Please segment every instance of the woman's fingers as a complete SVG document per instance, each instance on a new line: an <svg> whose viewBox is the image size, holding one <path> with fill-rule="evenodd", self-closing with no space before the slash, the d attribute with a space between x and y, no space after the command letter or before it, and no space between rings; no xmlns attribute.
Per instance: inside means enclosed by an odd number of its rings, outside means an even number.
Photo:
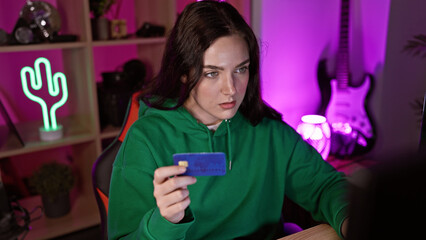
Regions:
<svg viewBox="0 0 426 240"><path fill-rule="evenodd" d="M174 191L169 194L163 196L157 199L157 205L160 209L164 208L162 209L168 208L178 203L183 201L188 198L189 198L189 193L188 189L179 189Z"/></svg>
<svg viewBox="0 0 426 240"><path fill-rule="evenodd" d="M189 206L190 202L189 196L181 201L174 204L166 208L159 208L162 216L169 221L173 223L179 223L184 217L185 213L185 209Z"/></svg>
<svg viewBox="0 0 426 240"><path fill-rule="evenodd" d="M185 209L190 205L189 193L187 186L196 183L196 177L186 176L176 176L185 172L187 168L179 166L167 166L158 168L154 173L154 178L153 182L154 186L154 196L161 214L164 218L173 223L177 223L183 219Z"/></svg>
<svg viewBox="0 0 426 240"><path fill-rule="evenodd" d="M154 176L154 196L156 197L168 194L176 190L181 188L186 189L188 185L194 184L196 182L196 178L191 176L175 176L175 175L184 173L183 172L171 167L180 167L176 166L170 166L166 167L159 168L155 171ZM184 171L186 170L184 167Z"/></svg>
<svg viewBox="0 0 426 240"><path fill-rule="evenodd" d="M169 177L177 175L182 174L186 171L186 168L185 167L173 165L174 166L169 166L161 167L155 170L154 175L154 183L160 184L161 183L165 182Z"/></svg>

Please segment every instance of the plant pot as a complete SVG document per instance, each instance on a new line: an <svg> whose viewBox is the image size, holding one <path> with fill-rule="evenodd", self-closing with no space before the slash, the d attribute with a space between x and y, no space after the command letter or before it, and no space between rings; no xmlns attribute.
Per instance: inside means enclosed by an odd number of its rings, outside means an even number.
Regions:
<svg viewBox="0 0 426 240"><path fill-rule="evenodd" d="M92 29L93 39L98 40L108 40L110 36L110 22L107 18L101 17L97 17L99 18L93 18L91 19L91 23Z"/></svg>
<svg viewBox="0 0 426 240"><path fill-rule="evenodd" d="M44 213L47 217L51 218L55 218L63 216L70 212L71 207L69 193L65 193L63 194L58 196L54 198L46 196L41 196L44 209Z"/></svg>

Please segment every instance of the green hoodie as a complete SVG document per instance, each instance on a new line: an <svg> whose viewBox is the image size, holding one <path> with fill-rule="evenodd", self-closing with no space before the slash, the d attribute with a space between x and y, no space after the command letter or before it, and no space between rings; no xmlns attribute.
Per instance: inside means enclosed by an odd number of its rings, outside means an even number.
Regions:
<svg viewBox="0 0 426 240"><path fill-rule="evenodd" d="M108 220L108 234L110 239L124 238L129 239L156 239L160 240L177 239L234 239L240 237L249 237L253 239L275 239L281 230L280 219L285 195L312 213L316 220L328 222L340 235L340 227L346 215L347 204L344 200L346 189L346 182L342 173L337 172L308 144L288 125L281 121L264 118L258 125L254 126L238 112L232 119L223 121L215 132L209 130L205 125L200 123L183 107L173 110L161 110L149 108L141 102L139 118L129 130L114 163L110 189ZM227 155L228 167L226 175L197 177L197 182L193 185L188 186L191 202L185 213L185 219L177 224L170 223L160 215L153 193L153 174L155 169L173 164L172 154L189 152L223 152Z"/></svg>

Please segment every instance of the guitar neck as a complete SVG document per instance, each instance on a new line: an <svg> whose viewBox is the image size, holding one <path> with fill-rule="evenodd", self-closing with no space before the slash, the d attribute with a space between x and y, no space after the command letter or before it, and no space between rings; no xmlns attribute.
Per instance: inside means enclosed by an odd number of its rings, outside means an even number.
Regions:
<svg viewBox="0 0 426 240"><path fill-rule="evenodd" d="M338 87L341 89L347 88L349 84L349 12L350 0L342 0L341 3L340 29L339 32L339 41L337 57L336 62L336 79L338 83Z"/></svg>

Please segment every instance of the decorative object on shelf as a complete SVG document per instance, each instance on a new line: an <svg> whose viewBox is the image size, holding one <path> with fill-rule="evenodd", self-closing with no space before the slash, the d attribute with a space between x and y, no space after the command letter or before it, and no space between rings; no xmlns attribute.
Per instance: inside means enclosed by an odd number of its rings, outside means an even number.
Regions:
<svg viewBox="0 0 426 240"><path fill-rule="evenodd" d="M331 132L330 127L324 116L318 115L305 115L301 117L301 121L297 127L297 132L301 135L303 139L311 145L320 153L324 160L326 160L329 154L330 150L330 143Z"/></svg>
<svg viewBox="0 0 426 240"><path fill-rule="evenodd" d="M51 43L62 42L74 42L78 40L78 36L74 34L54 34L50 40Z"/></svg>
<svg viewBox="0 0 426 240"><path fill-rule="evenodd" d="M27 0L23 8L21 9L18 20L15 26L13 32L13 36L16 43L21 44L38 43L36 42L50 41L59 31L61 27L61 20L60 16L58 12L50 3L42 1L35 1Z"/></svg>
<svg viewBox="0 0 426 240"><path fill-rule="evenodd" d="M63 137L63 126L57 124L56 115L56 110L60 107L64 105L68 98L68 91L66 78L64 74L60 72L57 72L52 75L51 65L49 60L43 57L37 58L34 63L34 69L28 66L23 67L20 73L23 90L25 95L31 100L40 104L42 111L44 126L39 128L40 139L46 141L51 141L59 139ZM41 97L34 94L42 88L47 88L50 95L52 97L59 100L51 106L50 110L48 110L47 104ZM45 68L46 77L47 83L42 83L41 70L40 65L43 64ZM28 83L27 75L29 75L29 84ZM29 85L32 86L30 91ZM59 95L61 92L62 96Z"/></svg>
<svg viewBox="0 0 426 240"><path fill-rule="evenodd" d="M105 40L109 39L110 33L110 20L108 19L104 16L111 8L111 7L115 2L115 0L90 0L89 4L90 6L90 10L92 13L94 18L91 19L92 29L93 38L96 40Z"/></svg>
<svg viewBox="0 0 426 240"><path fill-rule="evenodd" d="M18 18L12 33L12 39L11 44L25 44L36 43L40 41L39 39L35 38L35 37L32 30L27 22L22 18Z"/></svg>
<svg viewBox="0 0 426 240"><path fill-rule="evenodd" d="M164 26L156 25L146 22L137 30L136 35L140 37L160 37L164 36L165 32L165 28Z"/></svg>
<svg viewBox="0 0 426 240"><path fill-rule="evenodd" d="M70 191L73 187L75 182L75 177L70 166L66 164L55 162L44 163L38 170L37 169L29 179L30 186L33 187L36 192L41 195L42 202L44 210L44 214L48 217L54 218L62 216L68 213L71 209L71 205L69 195Z"/></svg>
<svg viewBox="0 0 426 240"><path fill-rule="evenodd" d="M1 29L0 30L0 46L5 45L7 45L10 41L10 37L9 35L5 30Z"/></svg>
<svg viewBox="0 0 426 240"><path fill-rule="evenodd" d="M110 28L111 34L111 38L115 39L119 39L127 37L127 25L126 20L122 19L115 19L111 20L111 30Z"/></svg>
<svg viewBox="0 0 426 240"><path fill-rule="evenodd" d="M3 118L3 119L6 123L8 127L8 132L6 136L5 135L6 139L3 139L3 136L1 136L0 141L0 148L5 142L5 140L9 138L10 134L16 137L18 141L18 143L22 146L26 145L25 144L21 136L17 130L6 109L0 97L0 114Z"/></svg>
<svg viewBox="0 0 426 240"><path fill-rule="evenodd" d="M146 67L139 59L133 59L126 62L121 69L117 69L116 71L102 73L103 78L102 83L98 85L98 93L99 111L102 126L110 124L117 127L121 126L126 113L127 106L132 93L140 89L144 83L146 75Z"/></svg>
<svg viewBox="0 0 426 240"><path fill-rule="evenodd" d="M139 91L142 87L144 85L146 74L146 67L144 63L138 59L132 59L124 63L121 70L122 74L122 76L131 92Z"/></svg>
<svg viewBox="0 0 426 240"><path fill-rule="evenodd" d="M113 14L113 16L111 22L111 30L110 28L111 38L114 39L120 39L125 38L128 36L127 29L127 21L124 19L120 19L119 16L123 0L116 0L116 6L115 11Z"/></svg>
<svg viewBox="0 0 426 240"><path fill-rule="evenodd" d="M98 18L104 16L111 8L111 7L115 2L115 0L89 0L90 10L93 14L95 18Z"/></svg>
<svg viewBox="0 0 426 240"><path fill-rule="evenodd" d="M95 40L107 40L109 39L110 31L110 22L107 18L103 17L100 17L98 18L91 19L92 32L94 41Z"/></svg>

